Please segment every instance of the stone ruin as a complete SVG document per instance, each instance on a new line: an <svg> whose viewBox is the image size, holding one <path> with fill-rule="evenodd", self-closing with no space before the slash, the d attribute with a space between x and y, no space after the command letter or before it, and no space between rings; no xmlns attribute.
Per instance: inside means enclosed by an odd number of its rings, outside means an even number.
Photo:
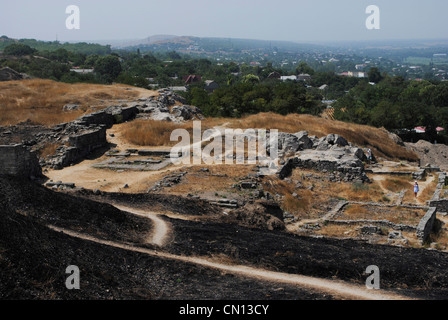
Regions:
<svg viewBox="0 0 448 320"><path fill-rule="evenodd" d="M14 145L4 145L0 146L0 175L14 176L19 177L36 178L42 176L42 169L40 165L37 157L35 153L31 152L24 146L20 144Z"/></svg>
<svg viewBox="0 0 448 320"><path fill-rule="evenodd" d="M331 181L338 182L342 181L347 182L349 181L362 183L370 181L365 172L363 161L365 161L366 157L362 149L352 145L344 138L336 134L330 134L319 139L317 136L310 137L306 131L303 131L295 134L279 133L279 156L287 159L284 164L277 172L280 178L283 179L290 175L295 168L301 168L312 169L323 172L328 173Z"/></svg>
<svg viewBox="0 0 448 320"><path fill-rule="evenodd" d="M193 120L204 120L200 109L194 106L187 105L187 101L182 97L167 89L159 89L159 96L155 97L142 98L132 105L137 107L139 111L138 118L142 118L163 121L171 121L175 122Z"/></svg>
<svg viewBox="0 0 448 320"><path fill-rule="evenodd" d="M203 119L199 109L193 106L183 105L171 106L177 103L185 103L186 101L172 92L164 90L159 90L159 96L144 98L132 102L128 101L126 104L110 106L100 111L85 115L71 122L59 124L48 130L36 136L33 145L41 143L55 143L60 145L57 149L55 154L40 160L40 164L57 170L66 167L83 159L94 151L108 146L106 134L106 130L110 128L115 124L122 123L137 118L148 118L156 120L179 121L198 119Z"/></svg>

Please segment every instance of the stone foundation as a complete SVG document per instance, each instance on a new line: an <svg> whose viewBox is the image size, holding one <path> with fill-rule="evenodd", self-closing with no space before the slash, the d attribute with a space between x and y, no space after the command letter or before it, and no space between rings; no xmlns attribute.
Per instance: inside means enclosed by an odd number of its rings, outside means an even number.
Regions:
<svg viewBox="0 0 448 320"><path fill-rule="evenodd" d="M426 214L421 220L417 228L417 236L418 238L422 243L427 239L433 228L436 217L437 212L437 208L432 207L434 208L430 208Z"/></svg>
<svg viewBox="0 0 448 320"><path fill-rule="evenodd" d="M23 177L38 177L42 175L42 170L39 164L38 158L35 153L30 152L27 148L20 144L12 145L0 146L0 175L5 175Z"/></svg>

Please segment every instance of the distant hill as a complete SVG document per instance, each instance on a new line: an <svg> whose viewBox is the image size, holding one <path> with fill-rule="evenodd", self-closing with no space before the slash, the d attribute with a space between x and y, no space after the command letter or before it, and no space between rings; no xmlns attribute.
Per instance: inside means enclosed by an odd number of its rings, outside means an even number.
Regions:
<svg viewBox="0 0 448 320"><path fill-rule="evenodd" d="M244 50L264 50L269 49L274 51L278 50L285 51L290 51L304 50L318 48L325 48L321 45L299 43L288 41L278 41L230 38L208 37L181 36L167 35L155 35L138 41L134 41L117 46L112 47L121 49L134 50L140 49L147 50L154 50L169 51L173 50L180 51L199 51L212 52L223 51L238 52Z"/></svg>

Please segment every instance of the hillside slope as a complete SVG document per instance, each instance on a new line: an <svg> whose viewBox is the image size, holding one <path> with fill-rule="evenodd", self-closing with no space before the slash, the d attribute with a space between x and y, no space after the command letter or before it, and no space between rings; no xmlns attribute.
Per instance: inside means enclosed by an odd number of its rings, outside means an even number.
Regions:
<svg viewBox="0 0 448 320"><path fill-rule="evenodd" d="M54 125L73 120L86 113L90 113L108 106L120 104L121 100L134 99L156 95L154 91L123 85L68 84L50 80L36 79L26 80L0 82L0 125L12 125L29 120L34 123L46 125ZM62 108L66 105L75 105L78 107L73 110L65 111Z"/></svg>

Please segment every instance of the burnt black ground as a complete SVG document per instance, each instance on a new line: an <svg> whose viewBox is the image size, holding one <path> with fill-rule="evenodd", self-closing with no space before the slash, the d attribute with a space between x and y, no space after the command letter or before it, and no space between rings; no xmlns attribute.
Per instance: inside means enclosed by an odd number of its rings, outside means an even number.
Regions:
<svg viewBox="0 0 448 320"><path fill-rule="evenodd" d="M265 230L218 222L216 208L207 208L207 204L186 198L178 198L175 202L170 195L167 202L166 195L141 194L137 195L131 194L103 193L99 198L141 208L151 209L154 205L158 207L168 203L168 210L177 208L171 204L177 202L178 214L197 215L203 220L199 222L165 218L174 228L174 240L166 249L171 253L196 256L227 257L232 263L256 266L275 271L286 272L331 279L337 279L364 284L367 276L364 272L369 265L377 265L381 273L381 288L392 290L402 294L425 299L448 299L448 274L444 271L448 269L448 254L440 251L422 249L404 248L394 246L369 244L363 241L328 239L320 239L295 235L286 232ZM204 213L210 209L209 221L204 221Z"/></svg>
<svg viewBox="0 0 448 320"><path fill-rule="evenodd" d="M147 220L132 216L111 206L78 196L54 192L29 181L0 178L0 299L286 299L332 299L330 296L276 283L261 282L186 263L152 257L147 255L109 247L74 238L48 229L45 225L52 224L106 239L132 242L141 246L141 234L149 231L151 226ZM174 240L165 250L176 254L206 256L229 260L233 263L250 265L274 270L327 278L340 279L364 284L366 276L362 274L368 265L376 265L380 268L382 287L396 290L401 293L431 299L447 299L448 277L445 273L448 266L448 255L442 252L365 244L361 242L301 237L279 231L269 231L210 221L194 222L166 218L174 227ZM191 214L196 211L201 215L206 214L207 205L198 206L197 200L166 198L162 195L118 195L117 202L142 206L175 208L181 205L182 214ZM78 265L81 271L81 291L70 291L65 288L65 268L69 265ZM114 200L115 194L107 194L98 197L108 201Z"/></svg>
<svg viewBox="0 0 448 320"><path fill-rule="evenodd" d="M104 239L111 238L115 227L123 236L133 225L142 223L141 219L134 217L101 203L57 193L25 180L19 181L0 177L0 300L31 299L156 299L173 300L186 299L238 299L284 299L288 300L301 299L331 299L331 296L307 291L293 286L275 284L247 279L191 264L151 257L147 255L114 248L74 238L49 229L44 225L50 222L75 230L88 233L90 225L95 236L102 235ZM66 275L65 270L70 265L76 265L80 268L81 278L81 291L69 291L65 286ZM122 237L118 236L116 240L129 240ZM98 207L106 207L105 212L101 211Z"/></svg>

